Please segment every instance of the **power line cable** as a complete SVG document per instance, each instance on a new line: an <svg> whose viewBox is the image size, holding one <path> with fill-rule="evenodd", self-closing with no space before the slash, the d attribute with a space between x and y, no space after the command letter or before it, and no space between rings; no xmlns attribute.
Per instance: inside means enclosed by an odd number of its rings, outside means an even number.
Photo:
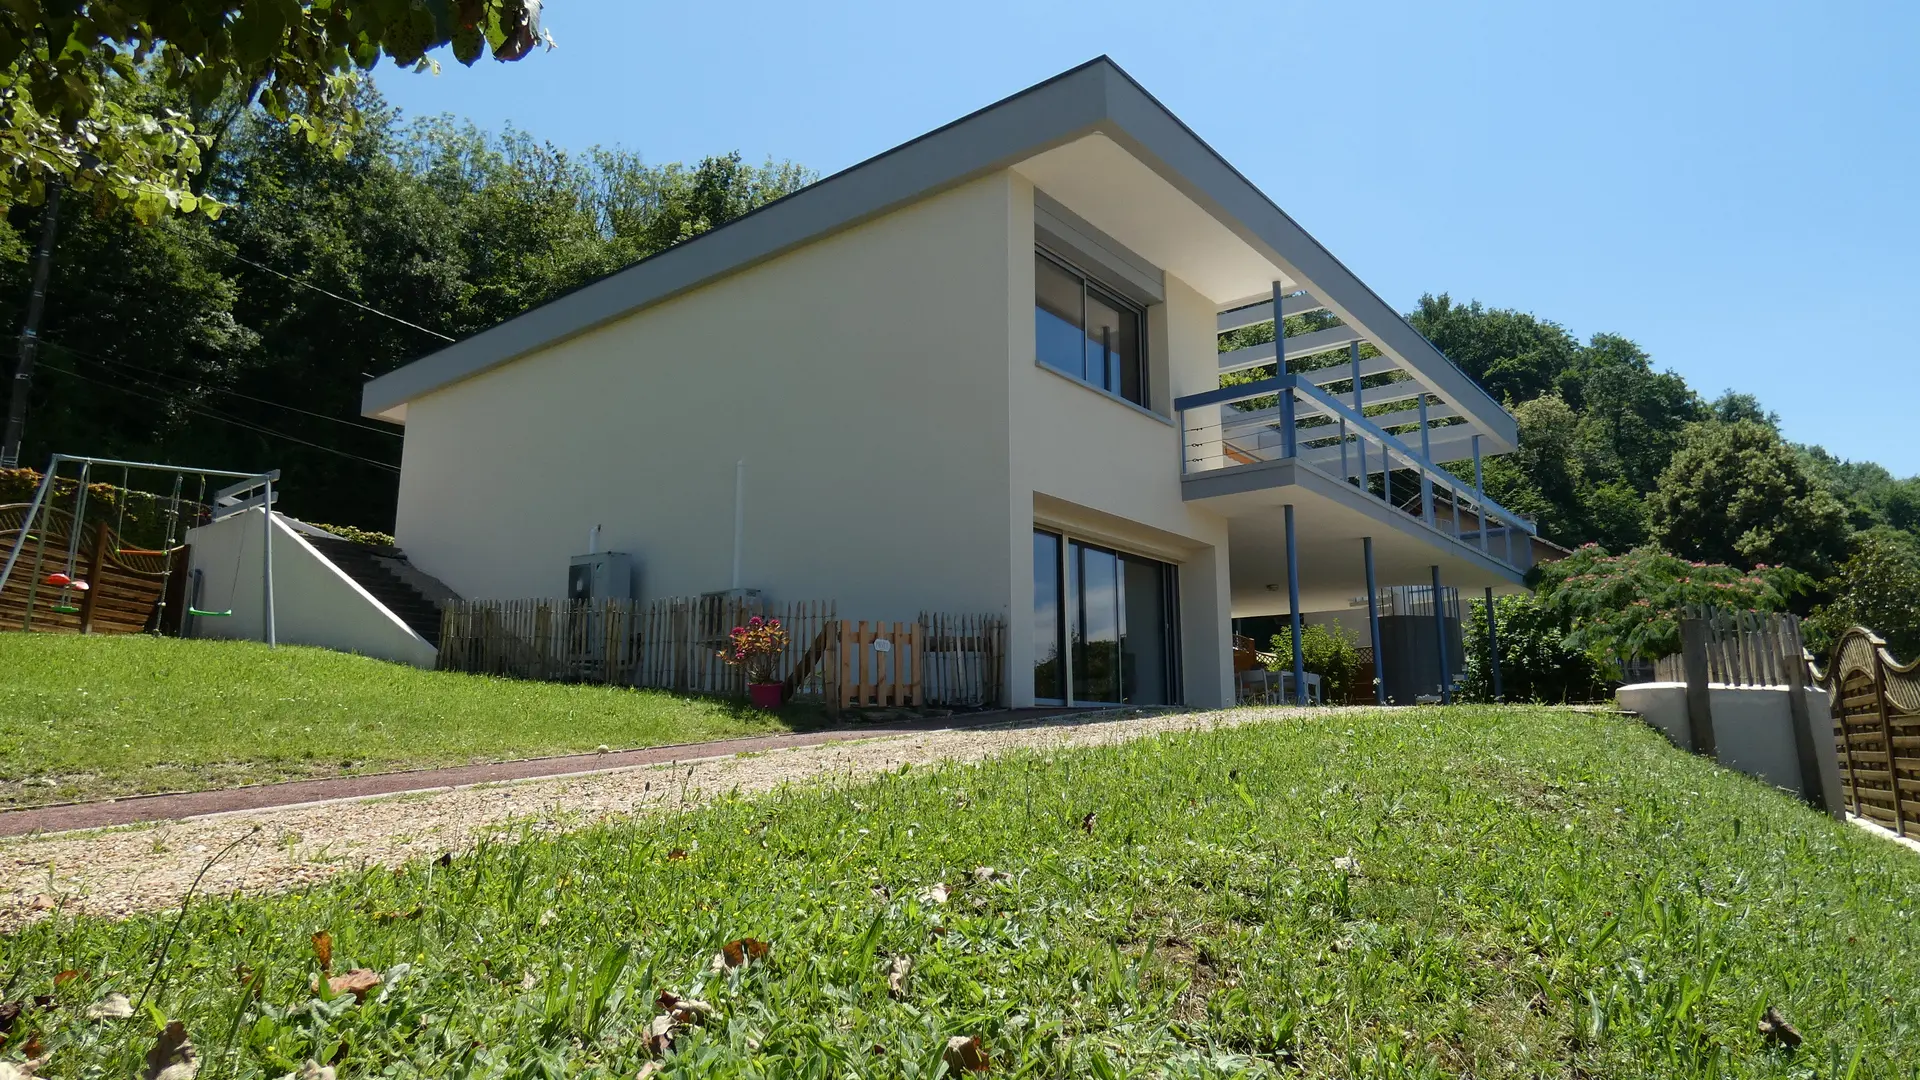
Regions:
<svg viewBox="0 0 1920 1080"><path fill-rule="evenodd" d="M209 239L188 233L191 238L234 260L280 278L298 286L303 287L421 332L451 343L457 340L450 336L373 307L357 300L343 296L248 259L218 246Z"/></svg>
<svg viewBox="0 0 1920 1080"><path fill-rule="evenodd" d="M199 416L367 464L397 474L401 471L398 466L318 443L249 421L192 404L175 402L177 407ZM146 397L141 389L94 377L60 365L42 362L42 366L92 384L130 394ZM146 389L153 390L163 388L147 382Z"/></svg>
<svg viewBox="0 0 1920 1080"><path fill-rule="evenodd" d="M396 438L404 438L404 433L386 429L304 409L219 386L202 384L183 376L151 369L125 361L116 360L49 340L42 340L43 346L97 363L136 373L174 380L190 388L220 393L357 429Z"/></svg>

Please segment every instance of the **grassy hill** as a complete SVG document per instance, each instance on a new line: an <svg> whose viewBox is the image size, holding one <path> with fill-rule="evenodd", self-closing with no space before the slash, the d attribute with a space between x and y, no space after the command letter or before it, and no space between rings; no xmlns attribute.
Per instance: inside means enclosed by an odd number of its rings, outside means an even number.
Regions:
<svg viewBox="0 0 1920 1080"><path fill-rule="evenodd" d="M1914 1078L1920 1043L1920 857L1690 756L1630 720L1543 709L1460 708L1338 714L1086 750L895 773L863 785L805 788L556 836L536 833L437 862L351 874L297 895L195 902L166 948L173 917L42 922L0 942L8 996L53 995L15 1029L53 1055L45 1076L133 1075L159 1018L179 1019L199 1050L203 1075L277 1078L315 1058L349 1075L637 1076L658 1060L664 1076L934 1077L951 1038L981 1040L953 1058L1005 1076L1682 1077ZM383 980L363 1002L325 994L311 934L327 932L334 974L365 967ZM137 997L164 953L149 1016L89 1023L81 1010L112 991ZM728 942L750 937L772 946L762 960L732 972L713 960ZM708 1003L709 1015L689 1009L649 1044L663 991ZM1764 1038L1756 1025L1776 1007L1805 1040L1795 1049Z"/></svg>
<svg viewBox="0 0 1920 1080"><path fill-rule="evenodd" d="M775 715L658 692L512 681L417 669L321 649L240 642L0 633L0 807L396 769L667 744L788 730L788 722Z"/></svg>

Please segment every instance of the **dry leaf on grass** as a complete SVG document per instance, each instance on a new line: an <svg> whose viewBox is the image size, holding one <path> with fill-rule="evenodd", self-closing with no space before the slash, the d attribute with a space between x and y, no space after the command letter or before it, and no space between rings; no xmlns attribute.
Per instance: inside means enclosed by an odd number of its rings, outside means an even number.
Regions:
<svg viewBox="0 0 1920 1080"><path fill-rule="evenodd" d="M662 991L656 1000L656 1005L664 1011L648 1023L644 1033L644 1040L650 1052L657 1056L663 1055L671 1048L675 1035L686 1027L702 1023L713 1013L712 1007L704 1001L683 998L670 991Z"/></svg>
<svg viewBox="0 0 1920 1080"><path fill-rule="evenodd" d="M55 897L47 894L40 894L35 896L30 905L31 910L44 911L52 910L58 906L58 902Z"/></svg>
<svg viewBox="0 0 1920 1080"><path fill-rule="evenodd" d="M1359 860L1355 856L1348 855L1333 859L1333 869L1355 876L1360 870Z"/></svg>
<svg viewBox="0 0 1920 1080"><path fill-rule="evenodd" d="M649 1080L662 1070L663 1066L657 1061L647 1061L638 1071L635 1080Z"/></svg>
<svg viewBox="0 0 1920 1080"><path fill-rule="evenodd" d="M332 961L333 945L331 935L327 930L315 931L311 936L312 949L322 971L330 970Z"/></svg>
<svg viewBox="0 0 1920 1080"><path fill-rule="evenodd" d="M681 861L688 858L688 852L682 848L674 848L669 851L666 857L668 861Z"/></svg>
<svg viewBox="0 0 1920 1080"><path fill-rule="evenodd" d="M1012 879L1012 874L988 866L979 866L972 871L972 876L975 883L986 885L995 885L1009 883Z"/></svg>
<svg viewBox="0 0 1920 1080"><path fill-rule="evenodd" d="M112 993L91 1005L85 1011L86 1018L97 1020L129 1018L133 1015L133 1008L129 999L124 994Z"/></svg>
<svg viewBox="0 0 1920 1080"><path fill-rule="evenodd" d="M183 1022L176 1020L168 1023L156 1038L154 1045L146 1052L143 1080L192 1080L198 1069L197 1054L186 1032Z"/></svg>
<svg viewBox="0 0 1920 1080"><path fill-rule="evenodd" d="M372 970L362 968L328 979L328 986L331 994L337 996L343 993L352 993L357 1001L363 1001L369 993L380 985L381 977Z"/></svg>
<svg viewBox="0 0 1920 1080"><path fill-rule="evenodd" d="M49 1057L43 1056L16 1063L0 1061L0 1080L33 1080L38 1070L47 1064Z"/></svg>
<svg viewBox="0 0 1920 1080"><path fill-rule="evenodd" d="M1790 1048L1796 1048L1803 1042L1803 1037L1775 1006L1769 1006L1758 1025L1759 1032L1769 1042L1774 1043Z"/></svg>
<svg viewBox="0 0 1920 1080"><path fill-rule="evenodd" d="M896 999L903 999L906 995L906 981L911 969L911 957L904 955L893 957L890 964L887 979L889 995Z"/></svg>
<svg viewBox="0 0 1920 1080"><path fill-rule="evenodd" d="M56 988L66 983L82 977L82 973L74 969L67 969L55 974L52 985Z"/></svg>
<svg viewBox="0 0 1920 1080"><path fill-rule="evenodd" d="M424 912L423 906L416 906L405 911L392 911L375 914L376 923L384 924L398 921L419 919Z"/></svg>
<svg viewBox="0 0 1920 1080"><path fill-rule="evenodd" d="M331 1065L323 1065L312 1059L308 1059L300 1068L285 1075L281 1080L336 1080L336 1069Z"/></svg>
<svg viewBox="0 0 1920 1080"><path fill-rule="evenodd" d="M770 944L751 937L746 937L729 942L712 958L710 969L717 973L734 971L764 960L770 951Z"/></svg>
<svg viewBox="0 0 1920 1080"><path fill-rule="evenodd" d="M1089 811L1083 818L1080 824L1080 829L1085 833L1090 834L1094 831L1097 821L1097 812Z"/></svg>
<svg viewBox="0 0 1920 1080"><path fill-rule="evenodd" d="M935 904L943 904L947 902L951 892L944 883L937 883L920 894L923 902Z"/></svg>
<svg viewBox="0 0 1920 1080"><path fill-rule="evenodd" d="M949 1039L943 1055L949 1074L956 1075L963 1071L984 1072L991 1068L991 1060L978 1036L954 1036Z"/></svg>

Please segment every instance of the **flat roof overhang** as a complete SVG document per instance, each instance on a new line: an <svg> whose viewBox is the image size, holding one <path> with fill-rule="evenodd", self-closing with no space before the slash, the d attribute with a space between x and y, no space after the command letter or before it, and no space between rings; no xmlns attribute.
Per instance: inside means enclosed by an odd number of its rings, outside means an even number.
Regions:
<svg viewBox="0 0 1920 1080"><path fill-rule="evenodd" d="M1366 587L1363 538L1372 536L1377 586L1431 584L1432 566L1440 566L1442 584L1474 597L1490 586L1498 596L1525 593L1523 573L1482 552L1475 543L1455 538L1309 466L1289 459L1240 466L1183 479L1183 498L1228 518L1232 616L1236 618L1287 613L1288 607L1284 506L1293 504L1302 612L1342 611L1364 606Z"/></svg>
<svg viewBox="0 0 1920 1080"><path fill-rule="evenodd" d="M369 382L362 393L364 415L404 423L407 402L525 356L789 251L986 175L1018 167L1074 212L1108 218L1113 199L1153 195L1155 205L1180 205L1180 221L1206 234L1207 244L1228 260L1215 275L1177 259L1196 285L1224 308L1259 298L1227 295L1251 284L1267 289L1277 280L1310 290L1316 304L1363 332L1386 359L1438 395L1487 438L1486 454L1514 450L1518 432L1511 417L1310 235L1112 61L1103 56L747 214L737 220L592 282ZM1047 154L1078 143L1092 157L1075 163L1071 149L1050 169ZM1179 229L1162 230L1175 243Z"/></svg>

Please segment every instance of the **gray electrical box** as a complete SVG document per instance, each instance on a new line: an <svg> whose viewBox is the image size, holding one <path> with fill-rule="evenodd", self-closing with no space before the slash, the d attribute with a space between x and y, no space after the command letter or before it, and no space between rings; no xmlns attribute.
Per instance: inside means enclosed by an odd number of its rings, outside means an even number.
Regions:
<svg viewBox="0 0 1920 1080"><path fill-rule="evenodd" d="M637 598L638 576L634 557L617 551L573 556L570 561L567 583L567 600L612 599L632 600Z"/></svg>

